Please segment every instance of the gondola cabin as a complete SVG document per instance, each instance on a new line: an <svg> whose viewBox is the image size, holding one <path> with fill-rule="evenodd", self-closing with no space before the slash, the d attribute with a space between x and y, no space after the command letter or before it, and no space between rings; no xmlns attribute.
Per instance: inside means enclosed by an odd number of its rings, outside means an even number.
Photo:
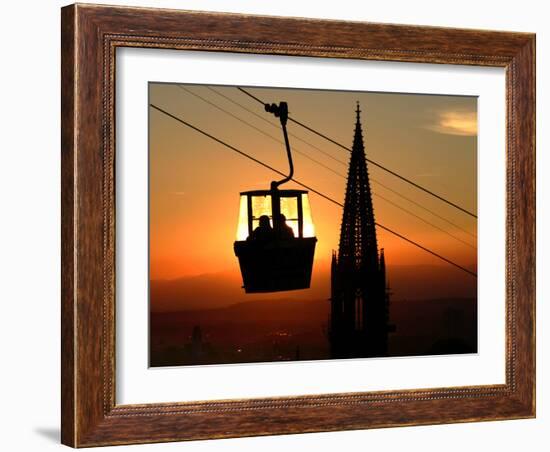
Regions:
<svg viewBox="0 0 550 452"><path fill-rule="evenodd" d="M240 197L240 207L237 239L234 244L234 250L239 262L245 293L275 292L310 288L310 284L316 239L307 190L286 190L272 189L241 192Z"/></svg>

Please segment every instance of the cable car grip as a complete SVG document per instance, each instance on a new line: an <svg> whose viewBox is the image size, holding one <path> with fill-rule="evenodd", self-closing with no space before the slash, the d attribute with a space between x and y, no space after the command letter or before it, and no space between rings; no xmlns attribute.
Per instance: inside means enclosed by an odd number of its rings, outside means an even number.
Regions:
<svg viewBox="0 0 550 452"><path fill-rule="evenodd" d="M288 118L288 104L285 102L280 102L278 106L276 103L269 104L265 104L265 110L270 113L279 118L280 120L283 132L289 165L289 172L288 176L278 181L271 181L271 190L276 190L281 185L289 181L293 178L294 173L294 169L290 145L287 131L286 126Z"/></svg>

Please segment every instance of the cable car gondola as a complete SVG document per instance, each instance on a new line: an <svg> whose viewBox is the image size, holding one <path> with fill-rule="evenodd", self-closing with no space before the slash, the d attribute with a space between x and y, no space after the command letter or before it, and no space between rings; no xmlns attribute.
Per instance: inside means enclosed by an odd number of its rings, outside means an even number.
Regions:
<svg viewBox="0 0 550 452"><path fill-rule="evenodd" d="M265 104L265 110L279 117L283 131L289 164L289 175L280 181L272 181L269 190L254 190L240 193L240 203L239 222L234 250L239 262L245 293L276 292L310 288L310 284L316 240L307 190L280 190L279 186L291 180L294 172L291 151L286 128L288 116L288 107L286 101L279 104Z"/></svg>

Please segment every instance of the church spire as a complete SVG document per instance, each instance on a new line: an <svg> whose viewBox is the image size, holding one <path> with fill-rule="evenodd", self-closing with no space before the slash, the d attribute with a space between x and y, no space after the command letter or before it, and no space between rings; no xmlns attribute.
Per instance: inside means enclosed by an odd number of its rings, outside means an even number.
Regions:
<svg viewBox="0 0 550 452"><path fill-rule="evenodd" d="M357 102L356 113L356 119L353 143L348 172L348 176L343 214L340 235L340 242L338 259L341 264L350 266L375 269L378 265L378 254L373 205L363 139L361 120L361 111Z"/></svg>
<svg viewBox="0 0 550 452"><path fill-rule="evenodd" d="M380 356L387 356L388 332L388 306L389 298L385 288L385 259L383 250L378 251L374 213L361 121L361 110L358 102L355 110L356 116L352 150L350 157L337 258L333 253L331 265L331 306L330 329L331 355L336 358Z"/></svg>

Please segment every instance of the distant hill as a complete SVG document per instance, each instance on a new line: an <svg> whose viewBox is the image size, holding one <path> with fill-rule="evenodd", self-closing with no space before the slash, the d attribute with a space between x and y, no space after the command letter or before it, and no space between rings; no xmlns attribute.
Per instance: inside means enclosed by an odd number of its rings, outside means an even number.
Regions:
<svg viewBox="0 0 550 452"><path fill-rule="evenodd" d="M151 310L156 311L178 311L192 309L212 308L229 305L242 300L243 296L242 282L238 274L230 273L215 273L196 276L180 278L172 280L151 280L150 287Z"/></svg>
<svg viewBox="0 0 550 452"><path fill-rule="evenodd" d="M223 307L187 310L176 312L155 313L154 318L162 322L184 324L223 324L234 323L245 324L249 323L297 325L301 327L308 325L319 325L327 320L329 312L329 300L322 300L273 299L275 300L258 300L243 302Z"/></svg>
<svg viewBox="0 0 550 452"><path fill-rule="evenodd" d="M387 276L393 294L392 299L397 300L426 299L475 298L477 295L477 279L456 268L446 265L420 265L416 266L408 265L388 265Z"/></svg>
<svg viewBox="0 0 550 452"><path fill-rule="evenodd" d="M323 300L273 299L275 300L258 300L243 302L223 307L185 310L170 312L160 312L154 313L153 319L166 324L195 324L210 325L234 323L243 324L251 323L262 324L277 324L305 328L311 325L326 324L330 311L330 303L329 299ZM477 303L475 299L450 298L446 299L408 300L393 301L390 305L390 314L391 322L398 326L398 335L415 335L426 331L451 332L466 323L472 323L476 316Z"/></svg>
<svg viewBox="0 0 550 452"><path fill-rule="evenodd" d="M208 274L171 280L152 280L150 286L151 310L157 312L167 312L222 307L244 302L281 299L296 300L328 299L330 295L330 272L325 268L319 266L314 269L312 285L311 289L270 294L245 294L240 276L237 272L225 272ZM476 297L476 279L448 266L390 266L387 272L394 300L409 299L462 298Z"/></svg>

